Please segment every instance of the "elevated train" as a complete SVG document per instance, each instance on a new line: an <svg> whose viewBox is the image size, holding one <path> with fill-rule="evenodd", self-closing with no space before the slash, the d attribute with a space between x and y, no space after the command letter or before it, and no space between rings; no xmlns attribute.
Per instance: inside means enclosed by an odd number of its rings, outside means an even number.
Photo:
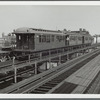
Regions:
<svg viewBox="0 0 100 100"><path fill-rule="evenodd" d="M84 29L79 29L79 31L67 31L65 28L63 31L59 30L56 31L52 30L41 29L29 28L19 28L15 30L14 29L13 33L11 33L16 35L16 48L14 49L14 53L18 55L22 55L29 54L34 52L45 51L49 50L53 50L61 48L65 48L66 49L68 47L78 47L76 48L83 46L90 46L93 42L93 38L89 33L89 32Z"/></svg>

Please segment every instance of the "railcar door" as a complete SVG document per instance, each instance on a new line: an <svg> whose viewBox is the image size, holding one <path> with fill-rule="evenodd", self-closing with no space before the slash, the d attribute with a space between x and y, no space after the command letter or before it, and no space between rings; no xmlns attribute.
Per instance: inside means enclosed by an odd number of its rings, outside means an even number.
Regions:
<svg viewBox="0 0 100 100"><path fill-rule="evenodd" d="M35 48L35 37L34 39L35 35L34 34L30 34L29 37L29 49L32 50Z"/></svg>
<svg viewBox="0 0 100 100"><path fill-rule="evenodd" d="M29 50L34 49L34 34L24 34L23 37L23 49L31 49Z"/></svg>
<svg viewBox="0 0 100 100"><path fill-rule="evenodd" d="M66 35L65 38L65 45L68 46L69 44L69 35Z"/></svg>
<svg viewBox="0 0 100 100"><path fill-rule="evenodd" d="M82 36L82 44L84 44L84 36Z"/></svg>
<svg viewBox="0 0 100 100"><path fill-rule="evenodd" d="M28 34L26 34L22 37L24 38L23 45L24 49L29 49L29 45L28 44L29 38Z"/></svg>

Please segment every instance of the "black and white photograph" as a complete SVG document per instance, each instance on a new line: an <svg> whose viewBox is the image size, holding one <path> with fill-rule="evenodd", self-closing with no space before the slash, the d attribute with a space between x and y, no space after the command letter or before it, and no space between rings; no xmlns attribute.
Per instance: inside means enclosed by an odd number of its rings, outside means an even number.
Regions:
<svg viewBox="0 0 100 100"><path fill-rule="evenodd" d="M0 1L0 60L0 94L100 94L100 3L97 5L90 5L86 3L86 5L67 5L67 2L64 2L64 4L48 4L50 3L44 4L40 4L33 2L29 4L25 3L25 6L21 3L15 4L2 4Z"/></svg>

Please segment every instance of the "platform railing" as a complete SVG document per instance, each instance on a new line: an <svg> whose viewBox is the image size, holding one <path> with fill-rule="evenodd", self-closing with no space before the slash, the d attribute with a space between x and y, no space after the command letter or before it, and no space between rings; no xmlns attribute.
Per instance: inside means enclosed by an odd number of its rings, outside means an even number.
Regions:
<svg viewBox="0 0 100 100"><path fill-rule="evenodd" d="M59 53L51 55L48 55L44 57L39 58L41 57L35 58L31 58L31 53L30 56L30 62L36 61L40 61L42 59L43 60L44 59L48 59L53 57L58 56L61 54L62 55L67 54L65 53L70 54L76 52L78 52L82 50L87 49L94 47L100 46L100 42L99 44L95 44L91 46L82 48L80 50L80 48L75 50L69 51L64 51L63 53ZM16 65L25 64L23 63L29 62L29 58L28 60L21 61L13 63ZM6 64L8 65L0 66L0 69L3 68L11 66L13 64ZM29 56L28 54L27 56ZM21 57L20 55L19 57Z"/></svg>
<svg viewBox="0 0 100 100"><path fill-rule="evenodd" d="M75 62L73 61L77 62L77 63L81 62L85 59L94 54L96 52L100 52L100 50L95 50L95 52L94 51L88 54L82 55L84 56L79 56L79 57L65 63L61 65L60 65L57 67L50 70L48 70L43 73L38 74L33 77L30 77L30 78L18 83L13 85L13 86L8 87L0 91L0 93L11 93L17 90L22 88L30 83L38 80L44 77L48 74L53 73L51 72L56 71L60 68L61 68L67 64L73 62L71 61ZM76 60L77 60L78 61L76 61ZM68 68L67 67L67 69L68 69Z"/></svg>

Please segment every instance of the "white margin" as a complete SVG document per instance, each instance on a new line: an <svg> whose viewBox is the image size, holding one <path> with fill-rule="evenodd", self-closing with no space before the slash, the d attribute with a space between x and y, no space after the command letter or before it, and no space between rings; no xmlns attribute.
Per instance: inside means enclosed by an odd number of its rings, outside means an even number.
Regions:
<svg viewBox="0 0 100 100"><path fill-rule="evenodd" d="M0 6L3 5L68 5L73 6L71 5L76 6L78 6L76 5L81 6L100 6L100 1L0 1ZM36 99L41 98L41 99L44 98L65 98L63 99L68 98L100 98L100 94L96 95L98 94L94 95L96 94L0 94L0 98L7 98L9 100L9 98L38 98Z"/></svg>
<svg viewBox="0 0 100 100"><path fill-rule="evenodd" d="M91 6L95 5L93 6L100 5L100 1L0 1L0 5L80 5L78 6L85 5L93 5Z"/></svg>

